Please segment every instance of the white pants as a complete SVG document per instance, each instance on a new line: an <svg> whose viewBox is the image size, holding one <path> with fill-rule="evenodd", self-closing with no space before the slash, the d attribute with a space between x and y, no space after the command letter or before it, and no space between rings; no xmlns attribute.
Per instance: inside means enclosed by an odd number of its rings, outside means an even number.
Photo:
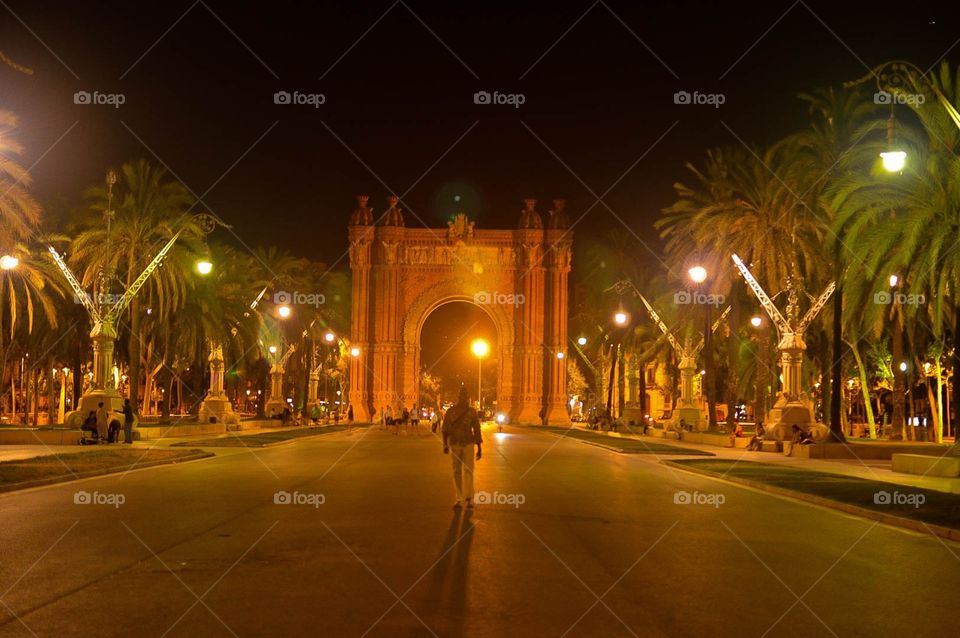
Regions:
<svg viewBox="0 0 960 638"><path fill-rule="evenodd" d="M474 443L461 445L457 444L450 444L449 448L452 464L456 500L460 502L473 499L474 492L473 483L473 477L475 462L475 456Z"/></svg>

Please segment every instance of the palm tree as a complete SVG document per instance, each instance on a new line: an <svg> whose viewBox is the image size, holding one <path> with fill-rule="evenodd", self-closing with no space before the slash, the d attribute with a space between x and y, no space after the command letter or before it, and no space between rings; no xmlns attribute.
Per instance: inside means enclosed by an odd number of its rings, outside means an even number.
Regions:
<svg viewBox="0 0 960 638"><path fill-rule="evenodd" d="M17 127L18 122L16 116L7 111L0 111L0 249L9 250L16 243L25 241L37 227L40 221L41 209L29 192L31 181L30 175L12 156L22 155L23 147L16 142L13 132Z"/></svg>

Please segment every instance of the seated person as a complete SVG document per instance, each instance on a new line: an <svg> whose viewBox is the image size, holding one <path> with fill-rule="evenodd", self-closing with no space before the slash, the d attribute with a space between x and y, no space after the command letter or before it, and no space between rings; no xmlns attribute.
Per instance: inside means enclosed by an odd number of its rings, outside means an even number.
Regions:
<svg viewBox="0 0 960 638"><path fill-rule="evenodd" d="M791 450L787 455L792 455L793 447L799 445L811 445L814 443L812 435L808 432L803 430L797 425L793 424L791 428L793 435Z"/></svg>
<svg viewBox="0 0 960 638"><path fill-rule="evenodd" d="M758 451L762 449L762 443L765 433L765 429L761 420L757 424L755 433L748 444L747 449L753 451Z"/></svg>
<svg viewBox="0 0 960 638"><path fill-rule="evenodd" d="M81 426L81 430L84 431L91 432L94 439L98 438L97 437L97 430L96 415L95 411L91 410L86 418L83 422Z"/></svg>

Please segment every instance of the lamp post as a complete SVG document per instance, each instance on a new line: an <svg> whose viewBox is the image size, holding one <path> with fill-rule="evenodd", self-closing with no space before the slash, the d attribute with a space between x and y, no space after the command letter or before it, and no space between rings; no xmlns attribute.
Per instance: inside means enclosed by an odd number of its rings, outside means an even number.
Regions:
<svg viewBox="0 0 960 638"><path fill-rule="evenodd" d="M708 416L708 429L712 430L717 428L714 371L712 347L711 312L711 307L710 303L704 303L704 346L703 350L704 362L704 373L702 377L702 387L707 400ZM699 291L708 278L708 271L701 265L696 265L688 269L688 275ZM729 413L733 406L728 406Z"/></svg>
<svg viewBox="0 0 960 638"><path fill-rule="evenodd" d="M482 360L489 354L490 348L489 344L485 339L477 338L471 344L471 352L477 357L478 363L478 406L482 411Z"/></svg>

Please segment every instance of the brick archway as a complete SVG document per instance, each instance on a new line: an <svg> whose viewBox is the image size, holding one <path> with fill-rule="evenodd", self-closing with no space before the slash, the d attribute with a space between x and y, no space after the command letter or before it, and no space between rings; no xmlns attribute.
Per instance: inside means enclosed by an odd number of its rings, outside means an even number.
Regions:
<svg viewBox="0 0 960 638"><path fill-rule="evenodd" d="M428 315L436 308L451 301L467 301L480 307L490 316L498 333L498 405L512 422L539 423L542 411L551 422L567 422L565 358L557 358L557 353L566 353L567 279L570 267L572 237L567 226L562 200L555 200L546 229L535 209L536 200L526 200L518 230L480 230L462 213L444 229L406 228L397 198L390 197L385 213L376 222L366 197L358 197L358 207L351 216L349 228L352 287L352 345L360 349L360 355L351 359L349 399L358 417L372 420L384 407L400 402L409 407L419 400L420 332Z"/></svg>

